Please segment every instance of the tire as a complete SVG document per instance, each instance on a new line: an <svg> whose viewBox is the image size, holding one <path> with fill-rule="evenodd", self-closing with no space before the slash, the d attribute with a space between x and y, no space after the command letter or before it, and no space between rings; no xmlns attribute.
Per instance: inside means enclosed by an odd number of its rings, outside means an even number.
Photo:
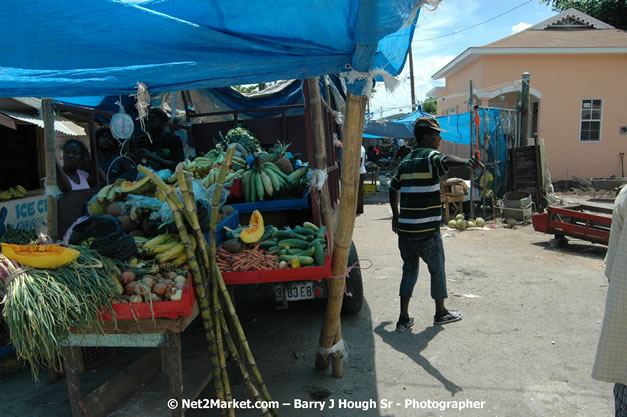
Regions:
<svg viewBox="0 0 627 417"><path fill-rule="evenodd" d="M364 299L363 286L361 271L358 267L359 267L357 251L352 241L348 259L348 266L349 268L356 263L356 267L351 270L347 279L346 280L346 292L353 294L350 297L345 294L343 299L342 310L343 314L356 314L360 312L362 308Z"/></svg>

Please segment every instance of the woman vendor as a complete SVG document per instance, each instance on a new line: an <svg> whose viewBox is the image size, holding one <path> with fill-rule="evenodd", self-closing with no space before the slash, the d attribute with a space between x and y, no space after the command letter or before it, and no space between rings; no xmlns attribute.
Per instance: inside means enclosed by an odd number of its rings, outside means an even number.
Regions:
<svg viewBox="0 0 627 417"><path fill-rule="evenodd" d="M63 192L92 188L96 183L96 178L92 175L82 169L89 159L89 154L85 145L77 139L70 139L63 145L63 167L61 167L57 160L57 181L59 189Z"/></svg>
<svg viewBox="0 0 627 417"><path fill-rule="evenodd" d="M103 172L105 178L107 179L106 184L110 184L119 178L123 178L132 180L136 177L128 178L124 175L131 168L129 159L120 155L120 146L113 137L109 128L104 127L97 130L95 136L98 149L97 156L98 166Z"/></svg>

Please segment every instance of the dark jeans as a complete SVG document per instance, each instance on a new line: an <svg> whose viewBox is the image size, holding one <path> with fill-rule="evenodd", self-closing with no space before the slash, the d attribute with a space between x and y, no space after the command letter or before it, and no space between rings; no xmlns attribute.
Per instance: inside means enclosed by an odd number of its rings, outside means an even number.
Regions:
<svg viewBox="0 0 627 417"><path fill-rule="evenodd" d="M616 383L613 390L614 394L615 404L615 417L627 417L627 388L624 384L620 383Z"/></svg>
<svg viewBox="0 0 627 417"><path fill-rule="evenodd" d="M357 206L356 212L359 214L363 213L364 209L363 187L363 186L365 178L365 174L360 174L359 185L358 193Z"/></svg>
<svg viewBox="0 0 627 417"><path fill-rule="evenodd" d="M445 267L445 259L441 235L438 230L432 237L424 240L408 239L399 236L398 243L403 264L403 270L399 293L400 297L411 297L418 277L419 269L419 260L421 259L426 263L431 276L431 297L435 300L439 300L447 298L446 278Z"/></svg>

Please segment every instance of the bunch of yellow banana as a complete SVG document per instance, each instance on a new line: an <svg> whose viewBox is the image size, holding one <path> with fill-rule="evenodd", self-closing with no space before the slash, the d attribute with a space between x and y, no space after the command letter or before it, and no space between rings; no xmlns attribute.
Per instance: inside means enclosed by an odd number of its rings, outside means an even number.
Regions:
<svg viewBox="0 0 627 417"><path fill-rule="evenodd" d="M15 186L17 187L13 187L7 190L3 191L0 192L0 201L11 200L9 199L19 198L23 198L26 194L27 192L25 188L20 185Z"/></svg>
<svg viewBox="0 0 627 417"><path fill-rule="evenodd" d="M169 234L161 234L141 244L141 248L136 239L136 244L145 255L152 256L160 263L169 263L175 266L179 266L183 264L187 261L187 256L185 252L185 248L183 243L179 241L178 236ZM196 241L191 236L189 237L192 239L194 250L196 246Z"/></svg>

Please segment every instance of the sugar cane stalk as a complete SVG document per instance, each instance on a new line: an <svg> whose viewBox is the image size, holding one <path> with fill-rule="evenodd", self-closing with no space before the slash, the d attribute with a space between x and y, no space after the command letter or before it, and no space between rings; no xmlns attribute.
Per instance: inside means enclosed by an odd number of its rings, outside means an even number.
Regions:
<svg viewBox="0 0 627 417"><path fill-rule="evenodd" d="M224 179L228 171L228 166L235 148L232 144L228 148L224 162L219 173L218 179L214 193L210 221L210 244L209 255L213 273L214 273L226 308L230 315L242 345L244 352L252 373L258 386L259 386L265 400L271 401L271 397L266 387L247 340L222 276L220 271L216 263L216 251L215 247L217 219L218 213L217 208L220 201L222 189L224 185ZM271 410L274 415L279 415L275 409Z"/></svg>
<svg viewBox="0 0 627 417"><path fill-rule="evenodd" d="M179 233L179 238L183 242L192 274L197 297L205 330L211 362L214 370L214 383L216 391L216 395L219 400L224 400L224 389L218 359L216 337L214 330L213 318L211 314L210 301L206 289L206 279L203 275L199 267L194 250L185 226L181 212L183 205L178 198L170 189L153 171L138 164L138 170L150 178L155 185L166 193L168 203L173 212L174 219Z"/></svg>
<svg viewBox="0 0 627 417"><path fill-rule="evenodd" d="M178 179L178 184L182 192L185 208L188 213L188 217L191 222L191 226L198 244L198 252L202 257L205 267L205 275L208 276L211 282L205 289L212 292L212 306L215 329L217 354L220 368L220 373L225 394L226 401L229 402L232 398L229 380L226 368L226 363L224 351L224 347L218 314L219 300L217 294L217 286L210 274L206 274L209 266L209 259L207 253L206 239L201 230L197 214L192 181L190 174L183 171L183 164L178 164L176 171ZM229 406L229 416L234 416L234 409Z"/></svg>

